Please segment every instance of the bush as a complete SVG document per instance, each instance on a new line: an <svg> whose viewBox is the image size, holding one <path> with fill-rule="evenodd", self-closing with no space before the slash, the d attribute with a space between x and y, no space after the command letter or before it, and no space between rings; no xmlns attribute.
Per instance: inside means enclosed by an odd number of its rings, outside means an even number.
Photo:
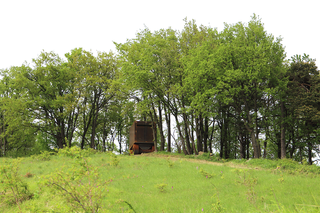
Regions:
<svg viewBox="0 0 320 213"><path fill-rule="evenodd" d="M20 206L21 202L32 198L33 194L29 191L27 183L26 183L22 180L20 175L18 174L19 170L20 159L15 159L13 160L8 161L10 160L5 161L5 163L0 166L0 202L10 205L17 204L21 212Z"/></svg>
<svg viewBox="0 0 320 213"><path fill-rule="evenodd" d="M44 161L48 161L50 160L52 155L56 155L55 154L54 152L45 151L41 151L41 154L36 155L32 155L31 157L36 160Z"/></svg>
<svg viewBox="0 0 320 213"><path fill-rule="evenodd" d="M101 181L99 177L98 169L88 164L88 159L80 158L76 160L78 165L68 169L67 172L61 171L61 169L49 175L44 178L44 185L52 189L54 193L60 195L68 204L72 211L78 212L82 211L87 212L97 212L101 210L102 204L102 200L103 194L108 183L107 181Z"/></svg>
<svg viewBox="0 0 320 213"><path fill-rule="evenodd" d="M64 156L74 158L80 158L87 157L91 155L95 154L98 152L95 150L90 148L88 149L83 149L83 151L80 147L74 146L70 148L68 147L64 147L63 149L59 149L57 150L58 154L58 156Z"/></svg>

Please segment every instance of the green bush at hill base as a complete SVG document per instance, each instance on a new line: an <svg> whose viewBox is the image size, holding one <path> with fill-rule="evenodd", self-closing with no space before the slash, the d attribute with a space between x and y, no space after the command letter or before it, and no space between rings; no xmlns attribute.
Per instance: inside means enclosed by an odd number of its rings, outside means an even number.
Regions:
<svg viewBox="0 0 320 213"><path fill-rule="evenodd" d="M2 213L17 212L152 212L320 212L320 191L318 170L314 168L307 171L306 168L312 168L286 160L276 161L262 160L238 161L234 160L223 163L207 163L203 161L191 160L175 154L153 154L134 156L115 155L111 153L94 154L95 152L85 154L76 149L64 151L70 153L51 156L49 161L38 160L30 157L22 159L16 176L27 185L28 193L34 195L15 203L8 204L1 202L0 207ZM0 161L1 165L9 165L15 160L2 158ZM216 158L209 155L193 156L193 158ZM0 184L2 196L5 186ZM298 174L292 171L304 171ZM217 162L223 162L220 158Z"/></svg>
<svg viewBox="0 0 320 213"><path fill-rule="evenodd" d="M25 201L32 198L33 194L29 191L29 189L28 185L18 173L19 171L19 167L21 159L15 159L11 160L7 160L1 163L0 170L0 206L7 205L9 206L16 205L20 208L21 204Z"/></svg>

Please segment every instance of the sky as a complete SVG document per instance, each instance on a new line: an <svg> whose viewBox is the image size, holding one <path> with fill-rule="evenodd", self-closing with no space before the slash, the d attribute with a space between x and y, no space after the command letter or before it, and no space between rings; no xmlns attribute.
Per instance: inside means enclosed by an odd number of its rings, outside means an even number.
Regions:
<svg viewBox="0 0 320 213"><path fill-rule="evenodd" d="M288 58L296 54L308 54L312 59L317 59L317 67L320 63L319 12L320 0L270 0L266 1L258 0L227 0L221 1L209 0L163 0L159 1L143 0L93 0L87 1L75 0L0 0L0 70L14 66L21 66L24 62L31 63L33 58L37 58L42 50L48 52L53 51L61 57L75 48L82 48L95 53L99 51L107 52L111 51L116 52L114 42L123 43L128 39L135 38L137 32L147 27L152 31L170 28L182 31L185 17L189 20L194 19L198 25L203 25L217 28L220 32L224 27L224 23L233 24L240 22L246 23L250 21L251 17L254 13L260 17L267 32L277 37L281 36L283 39L282 43L285 47Z"/></svg>

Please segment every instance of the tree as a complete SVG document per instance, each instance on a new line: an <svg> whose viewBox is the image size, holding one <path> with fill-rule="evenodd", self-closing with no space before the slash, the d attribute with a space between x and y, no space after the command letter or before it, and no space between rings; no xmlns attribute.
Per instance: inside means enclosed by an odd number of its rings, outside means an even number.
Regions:
<svg viewBox="0 0 320 213"><path fill-rule="evenodd" d="M179 57L178 53L176 32L172 29L162 30L152 33L147 28L137 34L136 38L128 41L123 44L116 44L117 48L121 55L122 59L121 70L123 73L124 81L130 89L132 98L136 100L139 108L140 116L145 119L147 114L151 120L156 122L158 127L161 142L160 145L160 150L164 150L165 144L163 125L163 110L166 110L167 124L170 123L168 119L175 109L175 105L172 101L172 96L171 89L177 74L177 70L178 64L177 60ZM171 134L168 134L168 143L170 143ZM171 129L169 126L167 130Z"/></svg>
<svg viewBox="0 0 320 213"><path fill-rule="evenodd" d="M281 84L274 79L280 76L285 70L283 64L285 54L279 37L276 41L272 35L267 34L260 19L254 15L248 24L238 23L234 25L226 25L224 30L219 35L216 31L208 30L208 34L202 34L202 41L192 42L189 38L186 43L195 45L190 51L192 55L186 58L188 71L188 86L192 99L190 110L195 110L195 112L204 111L206 114L209 108L205 106L213 106L220 111L211 111L212 115L221 113L220 119L221 133L221 147L220 151L223 152L224 148L229 149L227 146L227 137L228 123L232 116L227 117L231 112L237 112L237 116L233 116L237 121L239 128L243 125L250 136L255 158L259 158L262 155L258 138L261 126L261 108L265 100L265 96ZM245 143L242 141L241 146L243 151ZM229 151L225 150L225 157L227 157ZM245 130L236 130L242 134ZM195 29L193 26L189 29Z"/></svg>
<svg viewBox="0 0 320 213"><path fill-rule="evenodd" d="M35 139L37 127L32 124L33 119L30 116L28 112L28 107L27 103L25 99L25 90L20 88L21 80L17 76L17 74L22 72L22 70L27 68L25 66L21 67L11 67L10 70L3 70L1 74L2 78L0 84L0 95L0 114L1 118L0 125L0 140L1 156L16 156L14 157L29 155L33 151L33 147L35 144Z"/></svg>
<svg viewBox="0 0 320 213"><path fill-rule="evenodd" d="M320 92L320 81L319 72L315 64L315 60L309 58L309 56L305 54L304 56L296 55L292 57L292 61L290 65L288 73L289 79L287 95L288 99L286 108L292 112L291 116L292 116L297 120L299 124L297 130L296 128L297 135L301 135L301 138L297 138L296 142L302 140L305 142L298 142L301 149L307 148L307 152L308 160L309 164L312 164L313 151L318 142L317 138L319 137L318 133L320 117L320 104L319 100ZM300 151L301 156L303 151ZM297 144L293 144L294 146Z"/></svg>
<svg viewBox="0 0 320 213"><path fill-rule="evenodd" d="M97 127L101 124L99 117L101 115L101 111L106 110L115 96L117 89L116 79L117 77L117 64L116 59L112 53L99 52L96 58L91 52L85 51L80 48L72 50L71 53L67 53L66 56L68 60L68 66L75 74L75 79L79 103L77 110L81 116L80 120L82 121L81 140L81 148L84 149L87 134L89 130L91 131L90 144L90 148L96 148L95 140Z"/></svg>

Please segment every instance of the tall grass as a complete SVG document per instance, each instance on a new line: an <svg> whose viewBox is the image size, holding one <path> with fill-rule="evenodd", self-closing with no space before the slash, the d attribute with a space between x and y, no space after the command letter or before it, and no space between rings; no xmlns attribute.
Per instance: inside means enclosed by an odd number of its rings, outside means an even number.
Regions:
<svg viewBox="0 0 320 213"><path fill-rule="evenodd" d="M20 203L21 211L16 205L0 204L1 212L71 212L76 210L80 212L79 208L71 208L67 199L44 184L45 177L52 174L57 170L66 172L76 168L80 158L90 159L90 166L97 169L100 183L107 182L101 188L102 193L99 212L239 212L320 212L320 196L319 175L315 172L307 172L295 173L296 168L290 170L287 165L286 171L281 163L276 161L277 166L262 168L267 161L250 161L222 163L217 165L207 164L202 161L194 161L179 155L158 154L152 155L128 156L115 156L109 153L98 154L90 153L85 155L63 155L51 156L50 160L43 160L31 157L22 159L19 172L21 177L28 185L28 189L33 193L33 198ZM0 159L0 164L4 163L4 159ZM217 162L223 162L220 158Z"/></svg>

